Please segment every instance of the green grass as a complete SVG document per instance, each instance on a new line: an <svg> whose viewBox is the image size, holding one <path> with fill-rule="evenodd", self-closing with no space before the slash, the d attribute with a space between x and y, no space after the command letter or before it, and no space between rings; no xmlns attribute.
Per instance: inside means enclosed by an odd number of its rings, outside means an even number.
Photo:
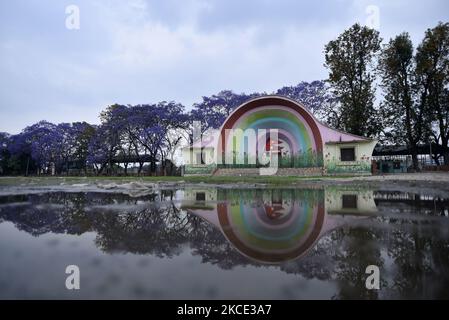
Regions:
<svg viewBox="0 0 449 320"><path fill-rule="evenodd" d="M310 181L331 180L336 178L331 176L210 176L206 175L204 176L186 176L182 177L176 176L162 176L152 177L148 176L138 177L115 177L111 176L89 177L66 176L60 177L0 177L0 186L34 185L57 185L62 183L66 184L87 183L94 183L98 182L105 183L111 182L120 183L134 182L133 181L161 183L165 182L195 183L224 184L231 184L235 183L248 184L264 184L283 185L293 184L305 181ZM338 176L338 178L352 178L353 176Z"/></svg>

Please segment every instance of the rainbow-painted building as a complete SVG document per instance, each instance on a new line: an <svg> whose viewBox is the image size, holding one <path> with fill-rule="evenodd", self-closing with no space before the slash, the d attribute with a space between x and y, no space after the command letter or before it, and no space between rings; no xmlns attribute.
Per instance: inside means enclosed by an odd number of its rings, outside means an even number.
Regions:
<svg viewBox="0 0 449 320"><path fill-rule="evenodd" d="M282 96L263 96L248 101L236 108L224 122L220 129L183 150L186 174L198 174L211 173L218 174L247 173L256 172L257 168L275 165L278 169L276 173L282 175L296 175L308 174L312 175L348 173L363 174L371 174L371 156L377 141L372 139L354 135L333 129L317 120L307 108L298 102Z"/></svg>

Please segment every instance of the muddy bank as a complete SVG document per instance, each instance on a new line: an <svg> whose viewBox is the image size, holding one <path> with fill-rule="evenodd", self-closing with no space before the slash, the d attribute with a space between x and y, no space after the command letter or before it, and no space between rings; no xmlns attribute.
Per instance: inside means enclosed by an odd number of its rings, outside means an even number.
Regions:
<svg viewBox="0 0 449 320"><path fill-rule="evenodd" d="M32 177L28 178L20 177L0 177L0 195L20 194L50 192L93 192L122 193L134 196L140 196L153 193L158 190L171 189L198 188L244 189L265 188L315 188L336 187L340 186L346 188L367 188L379 190L417 193L443 197L449 197L449 173L423 173L354 177L316 177L306 178L288 177L288 179L274 180L269 177L236 178L230 181L219 181L203 176L200 181L191 181L187 178L180 177L167 179L161 178L150 179L142 178L103 178L81 177Z"/></svg>
<svg viewBox="0 0 449 320"><path fill-rule="evenodd" d="M318 188L339 186L347 188L368 188L383 191L391 191L406 192L433 195L431 196L449 197L449 173L443 172L433 172L431 173L416 173L388 175L369 176L351 177L352 178L341 177L306 178L295 182L277 185L266 183L245 183L247 182L218 184L216 183L197 183L193 184L184 182L177 185L184 187L199 187L197 186L224 188L230 189L235 188Z"/></svg>
<svg viewBox="0 0 449 320"><path fill-rule="evenodd" d="M435 196L449 197L449 173L443 172L430 172L428 173L413 173L401 174L383 175L359 177L355 177L348 179L340 179L336 178L329 181L329 184L364 186L379 190L409 192L414 193L427 194Z"/></svg>
<svg viewBox="0 0 449 320"><path fill-rule="evenodd" d="M414 193L419 194L423 194L448 198L449 196L449 183L437 181L418 181L396 180L381 181L375 180L310 180L284 185L276 185L260 183L255 183L251 184L245 183L219 184L211 184L203 183L197 184L185 183L165 185L164 187L169 188L177 187L182 188L192 188L205 187L203 188L213 187L225 189L235 189L274 188L314 188L339 187L354 189L362 188L365 189L372 189L382 191L393 191Z"/></svg>

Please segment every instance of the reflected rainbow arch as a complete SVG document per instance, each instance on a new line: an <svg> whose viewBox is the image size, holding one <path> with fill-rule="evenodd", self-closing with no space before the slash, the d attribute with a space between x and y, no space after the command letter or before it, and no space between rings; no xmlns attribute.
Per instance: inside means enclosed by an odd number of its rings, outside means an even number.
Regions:
<svg viewBox="0 0 449 320"><path fill-rule="evenodd" d="M304 254L317 241L323 226L325 213L323 203L313 204L306 202L301 203L294 201L288 210L283 212L283 216L274 220L269 220L269 209L265 206L256 206L242 202L234 203L218 203L217 208L218 216L221 227L225 235L232 244L243 254L258 261L268 263L277 263L297 258Z"/></svg>

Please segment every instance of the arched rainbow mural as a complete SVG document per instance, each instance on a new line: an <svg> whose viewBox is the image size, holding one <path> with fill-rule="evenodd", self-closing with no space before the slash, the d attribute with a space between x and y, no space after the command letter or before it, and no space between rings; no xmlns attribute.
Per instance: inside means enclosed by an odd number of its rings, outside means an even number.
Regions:
<svg viewBox="0 0 449 320"><path fill-rule="evenodd" d="M377 140L346 133L339 130L333 129L317 120L305 106L298 102L286 97L273 95L254 98L237 107L225 120L219 130L210 133L213 138L206 142L200 140L182 150L185 163L185 174L231 174L220 169L232 169L261 168L268 166L280 168L273 174L286 175L297 175L360 174L367 175L371 174L371 156L376 145ZM342 159L343 149L350 149L354 151L346 151L346 156ZM316 170L302 170L312 167ZM282 170L292 168L300 170ZM253 174L251 170L244 173Z"/></svg>
<svg viewBox="0 0 449 320"><path fill-rule="evenodd" d="M310 248L318 238L323 226L324 214L324 203L313 201L297 201L292 198L278 201L249 202L242 199L228 203L219 203L217 207L219 222L226 237L240 252L253 259L267 263L276 263L298 258Z"/></svg>
<svg viewBox="0 0 449 320"><path fill-rule="evenodd" d="M322 139L319 130L315 121L308 111L307 111L298 104L288 100L277 99L273 98L271 102L270 99L254 100L236 109L228 118L223 125L220 132L222 140L220 142L217 150L222 150L223 145L226 151L233 150L242 154L246 153L250 155L255 155L254 151L258 149L254 145L248 146L251 144L245 134L245 130L252 129L257 133L259 129L277 129L278 133L278 139L279 149L289 155L301 154L309 151L322 152ZM267 141L257 141L257 144L265 144L269 143L269 135ZM234 135L234 139L231 139L229 131L232 128Z"/></svg>

